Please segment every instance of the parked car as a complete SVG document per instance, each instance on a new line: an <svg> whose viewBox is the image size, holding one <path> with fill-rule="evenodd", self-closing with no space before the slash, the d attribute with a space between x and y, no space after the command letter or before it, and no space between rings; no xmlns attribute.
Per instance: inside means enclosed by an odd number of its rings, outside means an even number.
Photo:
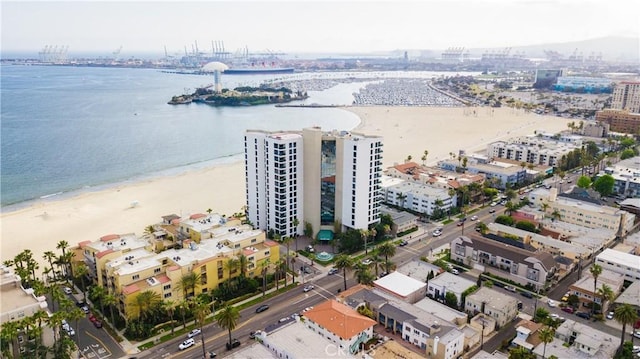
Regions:
<svg viewBox="0 0 640 359"><path fill-rule="evenodd" d="M640 338L640 330L636 330L633 334L634 337L636 338Z"/></svg>
<svg viewBox="0 0 640 359"><path fill-rule="evenodd" d="M227 341L226 346L227 350L231 350L232 349L240 346L241 344L239 340L235 338L234 338L231 343L228 343Z"/></svg>
<svg viewBox="0 0 640 359"><path fill-rule="evenodd" d="M90 314L88 318L91 322L94 322L98 320L97 317L96 318L94 314Z"/></svg>
<svg viewBox="0 0 640 359"><path fill-rule="evenodd" d="M198 328L191 330L188 334L188 338L192 338L196 336L201 333L201 330Z"/></svg>
<svg viewBox="0 0 640 359"><path fill-rule="evenodd" d="M63 287L63 292L68 295L72 294L72 289L68 287L64 286L66 287Z"/></svg>
<svg viewBox="0 0 640 359"><path fill-rule="evenodd" d="M408 241L404 240L402 240L399 245L400 246L406 246L408 243Z"/></svg>
<svg viewBox="0 0 640 359"><path fill-rule="evenodd" d="M262 333L261 332L260 330L257 331L251 331L249 335L250 340L251 339L255 339L256 336Z"/></svg>
<svg viewBox="0 0 640 359"><path fill-rule="evenodd" d="M332 275L337 273L340 271L336 268L331 268L328 273L330 275Z"/></svg>
<svg viewBox="0 0 640 359"><path fill-rule="evenodd" d="M313 285L306 285L303 289L304 292L308 292L314 289L316 287Z"/></svg>
<svg viewBox="0 0 640 359"><path fill-rule="evenodd" d="M89 313L89 309L87 305L85 305L80 308L85 314L88 314Z"/></svg>
<svg viewBox="0 0 640 359"><path fill-rule="evenodd" d="M261 305L257 308L255 312L258 313L264 312L265 311L269 309L269 305L265 304Z"/></svg>
<svg viewBox="0 0 640 359"><path fill-rule="evenodd" d="M492 207L489 211L489 213L494 213L497 211L493 208Z"/></svg>
<svg viewBox="0 0 640 359"><path fill-rule="evenodd" d="M195 343L194 339L190 338L186 340L179 344L179 350L184 350L194 345L195 345Z"/></svg>
<svg viewBox="0 0 640 359"><path fill-rule="evenodd" d="M517 306L518 310L521 310L523 307L523 303L520 301L518 301Z"/></svg>
<svg viewBox="0 0 640 359"><path fill-rule="evenodd" d="M303 265L302 270L305 274L312 274L313 272L313 270L308 266L304 266Z"/></svg>
<svg viewBox="0 0 640 359"><path fill-rule="evenodd" d="M458 269L454 268L452 270L451 268L451 273L455 275L458 275L459 273Z"/></svg>
<svg viewBox="0 0 640 359"><path fill-rule="evenodd" d="M216 358L217 356L217 354L213 351L209 351L209 358Z"/></svg>
<svg viewBox="0 0 640 359"><path fill-rule="evenodd" d="M103 325L101 321L97 320L93 322L93 325L97 328L102 328Z"/></svg>
<svg viewBox="0 0 640 359"><path fill-rule="evenodd" d="M76 304L77 307L81 308L87 305L86 304L84 301L77 301Z"/></svg>
<svg viewBox="0 0 640 359"><path fill-rule="evenodd" d="M524 291L520 293L522 294L521 295L527 298L533 298L533 296L530 292Z"/></svg>
<svg viewBox="0 0 640 359"><path fill-rule="evenodd" d="M504 287L505 291L506 290L514 293L517 292L516 288L513 286L508 286L510 285Z"/></svg>
<svg viewBox="0 0 640 359"><path fill-rule="evenodd" d="M363 265L367 265L367 266L371 264L372 264L372 260L368 258L366 260L365 258L362 262Z"/></svg>
<svg viewBox="0 0 640 359"><path fill-rule="evenodd" d="M561 299L562 302L567 302L570 295L570 292L566 292L568 293L565 293Z"/></svg>
<svg viewBox="0 0 640 359"><path fill-rule="evenodd" d="M550 299L547 302L547 303L549 306L549 307L553 308L557 306L557 304L554 300Z"/></svg>
<svg viewBox="0 0 640 359"><path fill-rule="evenodd" d="M609 320L614 318L614 313L615 312L611 311L606 315L607 320L608 318Z"/></svg>
<svg viewBox="0 0 640 359"><path fill-rule="evenodd" d="M476 215L474 215L471 217L470 218L471 221L475 221L478 220L478 216Z"/></svg>
<svg viewBox="0 0 640 359"><path fill-rule="evenodd" d="M572 314L574 311L573 307L567 306L563 307L562 306L561 310L568 313Z"/></svg>
<svg viewBox="0 0 640 359"><path fill-rule="evenodd" d="M75 332L73 328L69 326L67 330L66 331L67 333L70 337L75 336Z"/></svg>
<svg viewBox="0 0 640 359"><path fill-rule="evenodd" d="M306 251L310 253L314 253L315 251L312 245L308 245L306 248Z"/></svg>
<svg viewBox="0 0 640 359"><path fill-rule="evenodd" d="M586 312L577 312L575 313L578 317L589 320L591 317L590 313Z"/></svg>
<svg viewBox="0 0 640 359"><path fill-rule="evenodd" d="M438 230L434 230L432 234L434 236L432 237L437 237L441 235L442 234L442 230L436 229Z"/></svg>

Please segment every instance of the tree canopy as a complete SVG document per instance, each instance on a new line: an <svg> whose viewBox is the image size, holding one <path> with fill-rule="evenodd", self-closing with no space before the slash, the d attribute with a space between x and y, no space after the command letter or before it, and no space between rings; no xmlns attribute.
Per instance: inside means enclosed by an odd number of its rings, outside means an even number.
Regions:
<svg viewBox="0 0 640 359"><path fill-rule="evenodd" d="M613 193L614 183L615 185L615 179L611 175L605 174L596 180L593 185L594 189L602 195L600 196L607 196Z"/></svg>

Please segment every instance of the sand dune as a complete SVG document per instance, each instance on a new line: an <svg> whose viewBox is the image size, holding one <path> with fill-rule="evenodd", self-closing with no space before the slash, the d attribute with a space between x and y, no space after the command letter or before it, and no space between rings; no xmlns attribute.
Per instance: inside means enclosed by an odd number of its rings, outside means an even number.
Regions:
<svg viewBox="0 0 640 359"><path fill-rule="evenodd" d="M245 203L244 164L239 162L153 180L111 188L97 192L85 193L72 198L40 200L27 208L0 214L2 240L0 256L2 260L11 259L18 253L27 248L32 250L36 259L43 263L42 254L49 249L55 251L56 243L62 239L73 245L85 240L95 240L106 234L142 233L145 227L161 220L161 216L174 213L183 216L211 209L215 212L228 215L241 210ZM474 116L473 110L456 108L405 107L361 107L348 109L361 117L362 122L354 131L384 136L384 167L389 166L396 162L401 162L410 154L418 163L425 149L429 151L427 162L431 164L447 157L449 153L463 149L468 152L483 149L488 142L538 131L556 132L567 128L565 119L528 114L510 109L477 109Z"/></svg>

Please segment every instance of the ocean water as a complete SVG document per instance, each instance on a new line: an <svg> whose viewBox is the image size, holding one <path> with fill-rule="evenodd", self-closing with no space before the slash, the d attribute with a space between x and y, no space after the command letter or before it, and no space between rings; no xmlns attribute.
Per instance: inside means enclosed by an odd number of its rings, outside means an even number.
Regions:
<svg viewBox="0 0 640 359"><path fill-rule="evenodd" d="M350 130L360 122L356 115L343 110L326 108L317 109L277 108L272 105L248 107L213 107L203 104L167 105L173 95L192 92L195 88L213 82L212 77L171 74L151 69L134 69L5 65L1 67L0 174L0 203L4 212L41 198L57 198L83 191L96 190L113 184L169 174L242 158L243 134L246 129L285 130L316 126L326 129ZM350 104L353 99L351 94L364 84L344 84L319 92L309 92L311 98L306 101L328 104ZM256 85L280 75L224 75L222 87L231 88L242 85Z"/></svg>

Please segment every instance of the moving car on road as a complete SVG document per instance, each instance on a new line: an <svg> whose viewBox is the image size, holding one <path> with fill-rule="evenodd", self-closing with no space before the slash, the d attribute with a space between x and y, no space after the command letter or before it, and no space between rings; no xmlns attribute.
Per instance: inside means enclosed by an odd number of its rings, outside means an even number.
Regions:
<svg viewBox="0 0 640 359"><path fill-rule="evenodd" d="M201 333L201 330L198 328L191 330L188 334L188 338L192 338L196 336Z"/></svg>
<svg viewBox="0 0 640 359"><path fill-rule="evenodd" d="M190 338L186 340L179 344L179 350L184 350L194 345L195 345L195 343L194 339Z"/></svg>
<svg viewBox="0 0 640 359"><path fill-rule="evenodd" d="M313 285L306 285L303 289L304 292L308 292L314 289L316 287Z"/></svg>
<svg viewBox="0 0 640 359"><path fill-rule="evenodd" d="M265 311L269 309L269 305L265 304L261 305L257 308L255 312L258 313L264 312Z"/></svg>
<svg viewBox="0 0 640 359"><path fill-rule="evenodd" d="M232 349L240 346L241 344L239 340L235 338L234 338L231 343L226 343L226 346L227 350L231 350Z"/></svg>
<svg viewBox="0 0 640 359"><path fill-rule="evenodd" d="M330 275L332 275L337 273L340 271L336 268L331 268L328 273Z"/></svg>

